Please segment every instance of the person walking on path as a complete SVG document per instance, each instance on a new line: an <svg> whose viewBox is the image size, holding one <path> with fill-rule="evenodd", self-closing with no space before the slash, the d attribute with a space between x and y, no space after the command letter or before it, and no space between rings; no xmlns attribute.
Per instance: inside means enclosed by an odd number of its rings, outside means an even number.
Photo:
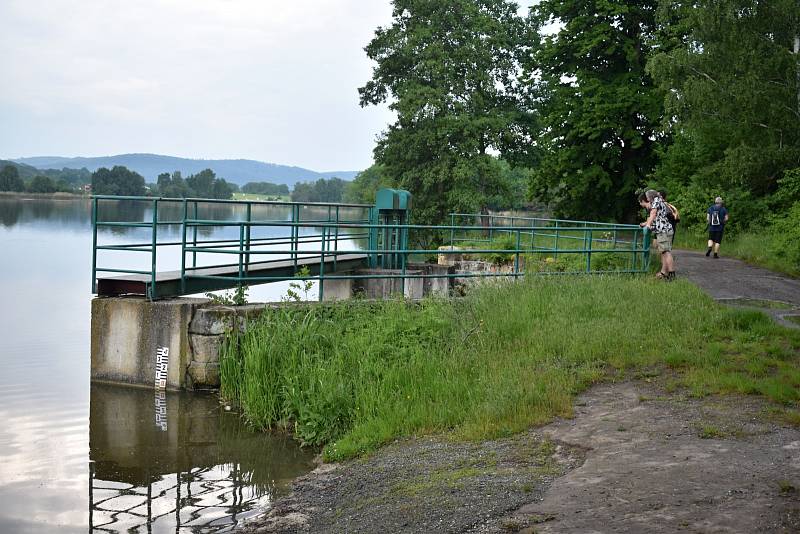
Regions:
<svg viewBox="0 0 800 534"><path fill-rule="evenodd" d="M728 210L724 207L722 197L716 197L714 204L707 209L707 219L709 231L708 247L705 256L710 256L713 248L714 258L718 258L720 246L723 236L724 228L729 218Z"/></svg>
<svg viewBox="0 0 800 534"><path fill-rule="evenodd" d="M647 220L639 225L642 227L649 227L656 235L656 240L661 256L661 270L657 276L668 281L674 280L675 276L674 260L671 252L672 248L672 242L674 235L674 229L667 216L669 209L657 191L653 190L647 190L639 199L641 206L648 210L649 215Z"/></svg>

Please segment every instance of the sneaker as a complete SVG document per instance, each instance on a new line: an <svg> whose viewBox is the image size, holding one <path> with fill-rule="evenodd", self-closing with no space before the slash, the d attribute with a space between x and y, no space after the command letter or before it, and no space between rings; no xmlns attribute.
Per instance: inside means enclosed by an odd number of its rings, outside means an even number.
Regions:
<svg viewBox="0 0 800 534"><path fill-rule="evenodd" d="M712 248L708 248L706 253L705 256L708 257L710 256Z"/></svg>
<svg viewBox="0 0 800 534"><path fill-rule="evenodd" d="M716 253L714 253L713 257L717 259L719 258L719 255Z"/></svg>

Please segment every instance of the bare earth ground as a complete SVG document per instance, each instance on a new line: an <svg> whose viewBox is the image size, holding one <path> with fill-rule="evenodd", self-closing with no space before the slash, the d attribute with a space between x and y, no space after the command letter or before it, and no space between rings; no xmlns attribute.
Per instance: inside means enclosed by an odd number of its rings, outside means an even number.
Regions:
<svg viewBox="0 0 800 534"><path fill-rule="evenodd" d="M295 481L292 494L276 501L268 514L246 525L245 532L421 532L524 532L528 533L683 532L721 533L800 532L800 431L771 416L770 405L760 398L731 396L697 399L666 392L648 382L626 382L597 386L577 398L574 416L514 437L480 443L455 443L444 437L403 440L385 447L366 459L324 466ZM718 299L746 298L776 300L800 307L800 282L729 259L709 260L701 254L677 251L678 271ZM788 311L770 310L776 318Z"/></svg>

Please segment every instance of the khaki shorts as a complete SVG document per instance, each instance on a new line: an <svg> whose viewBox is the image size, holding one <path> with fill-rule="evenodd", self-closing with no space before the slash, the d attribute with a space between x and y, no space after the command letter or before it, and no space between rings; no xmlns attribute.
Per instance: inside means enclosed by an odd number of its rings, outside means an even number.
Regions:
<svg viewBox="0 0 800 534"><path fill-rule="evenodd" d="M663 232L656 235L656 241L659 249L661 253L668 252L672 251L672 245L674 234L674 232L667 233Z"/></svg>

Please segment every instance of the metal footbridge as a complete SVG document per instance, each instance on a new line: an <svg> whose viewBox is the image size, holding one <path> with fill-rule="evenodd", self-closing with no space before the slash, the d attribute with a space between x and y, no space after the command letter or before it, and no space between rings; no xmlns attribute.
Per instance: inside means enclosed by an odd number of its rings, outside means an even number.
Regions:
<svg viewBox="0 0 800 534"><path fill-rule="evenodd" d="M401 190L386 189L378 191L375 204L322 203L184 198L138 197L96 195L92 197L93 252L92 257L92 291L99 296L137 295L151 299L167 298L273 282L299 279L319 281L319 299L323 299L323 280L377 278L512 277L528 274L637 273L649 270L650 233L640 226L511 215L451 214L448 225L411 225L411 194ZM493 265L480 271L430 274L409 271L410 261L427 262L439 256Z"/></svg>

